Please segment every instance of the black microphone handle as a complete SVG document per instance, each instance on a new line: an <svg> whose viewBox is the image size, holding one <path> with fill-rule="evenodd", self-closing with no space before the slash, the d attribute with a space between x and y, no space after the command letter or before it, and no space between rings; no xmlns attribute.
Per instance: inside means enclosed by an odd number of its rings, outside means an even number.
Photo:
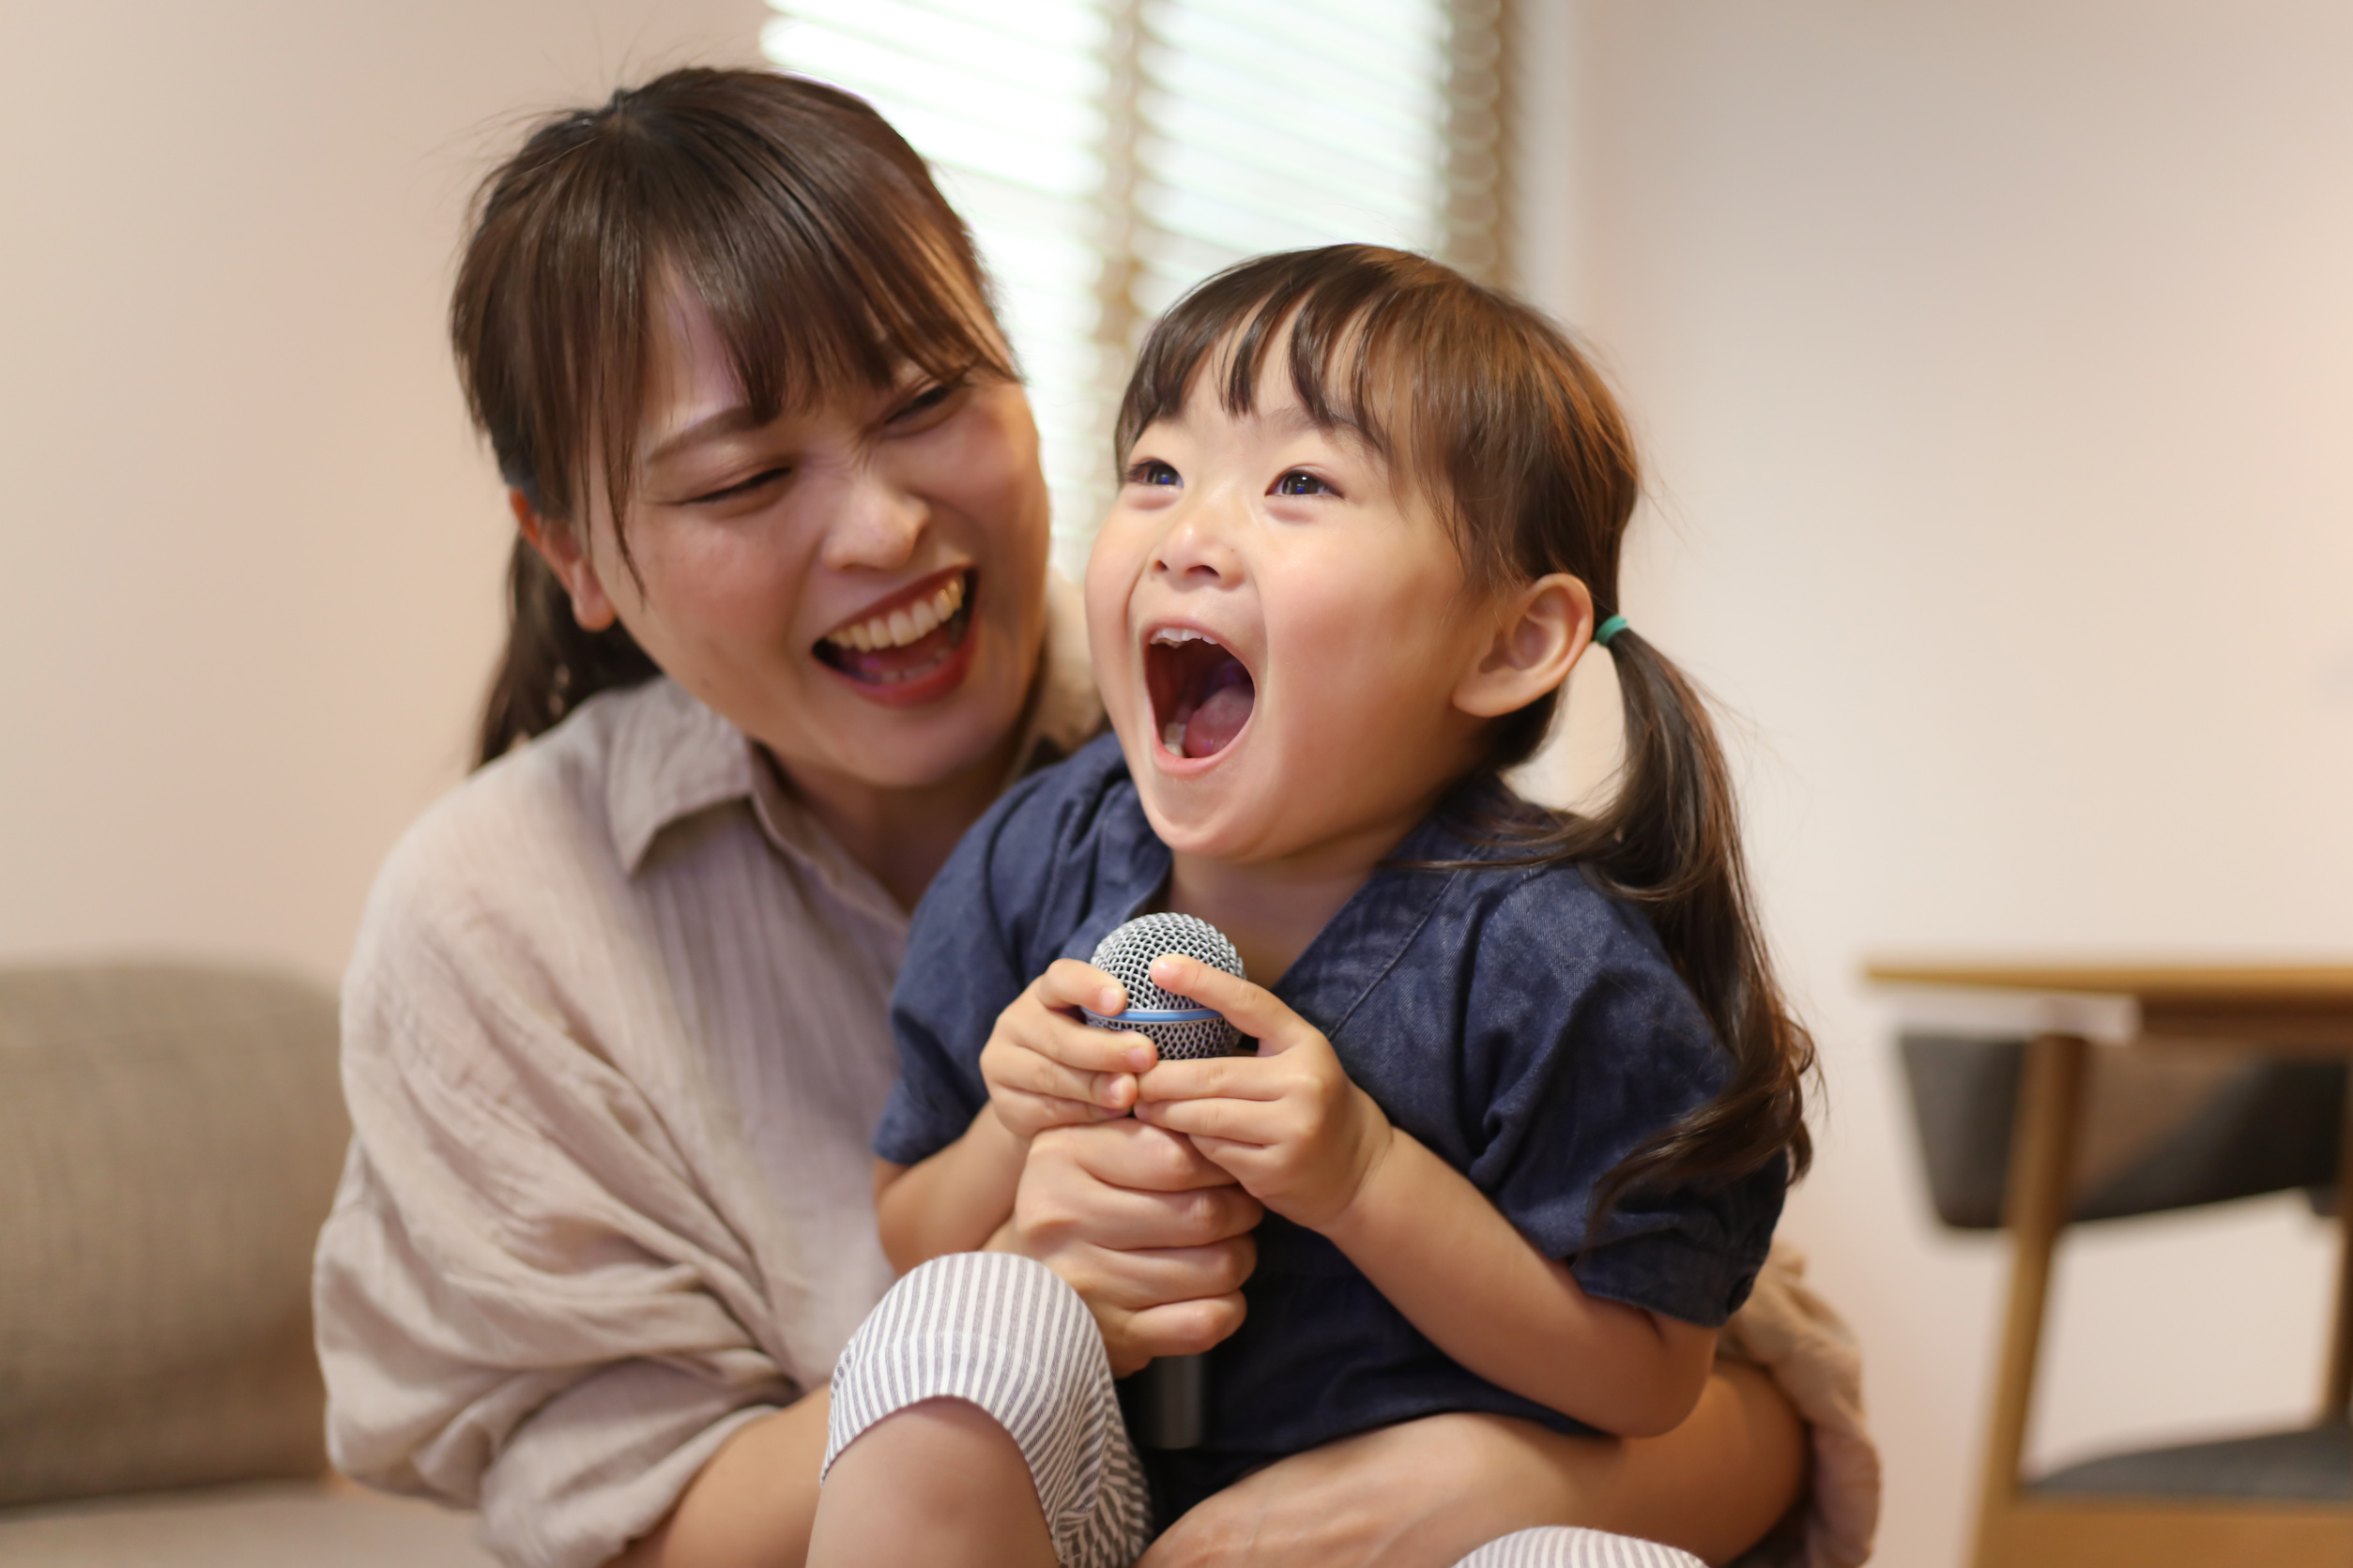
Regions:
<svg viewBox="0 0 2353 1568"><path fill-rule="evenodd" d="M1205 1353L1158 1358L1134 1376L1128 1409L1132 1439L1141 1447L1168 1450L1198 1448L1205 1439L1207 1393L1207 1358Z"/></svg>

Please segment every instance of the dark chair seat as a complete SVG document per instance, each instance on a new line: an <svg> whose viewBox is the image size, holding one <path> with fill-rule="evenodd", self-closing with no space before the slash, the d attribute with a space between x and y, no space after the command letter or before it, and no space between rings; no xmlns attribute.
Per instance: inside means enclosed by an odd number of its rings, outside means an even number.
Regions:
<svg viewBox="0 0 2353 1568"><path fill-rule="evenodd" d="M2171 1499L2229 1499L2343 1502L2353 1501L2353 1426L2332 1423L2311 1428L2106 1455L2059 1469L2029 1484L2028 1490L2038 1495L2165 1497Z"/></svg>

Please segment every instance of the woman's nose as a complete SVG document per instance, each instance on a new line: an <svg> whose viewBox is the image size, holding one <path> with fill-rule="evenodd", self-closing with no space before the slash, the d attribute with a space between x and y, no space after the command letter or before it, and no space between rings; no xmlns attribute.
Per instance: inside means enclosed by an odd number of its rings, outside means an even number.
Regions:
<svg viewBox="0 0 2353 1568"><path fill-rule="evenodd" d="M894 571L915 557L929 522L930 510L922 497L892 480L889 475L867 469L860 471L837 498L832 525L828 529L822 553L822 565L834 571Z"/></svg>

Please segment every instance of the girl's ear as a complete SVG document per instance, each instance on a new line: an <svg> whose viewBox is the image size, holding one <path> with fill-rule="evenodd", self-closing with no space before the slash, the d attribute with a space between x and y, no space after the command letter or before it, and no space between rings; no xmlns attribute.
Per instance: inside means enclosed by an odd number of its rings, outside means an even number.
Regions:
<svg viewBox="0 0 2353 1568"><path fill-rule="evenodd" d="M521 488L510 488L510 505L521 533L567 589L577 623L588 632L604 632L615 623L618 614L576 530L545 518L536 511Z"/></svg>
<svg viewBox="0 0 2353 1568"><path fill-rule="evenodd" d="M1458 709L1484 720L1519 710L1560 686L1590 642L1594 625L1593 601L1587 586L1577 576L1557 572L1537 579L1505 599L1497 610L1493 638L1456 687L1452 699Z"/></svg>

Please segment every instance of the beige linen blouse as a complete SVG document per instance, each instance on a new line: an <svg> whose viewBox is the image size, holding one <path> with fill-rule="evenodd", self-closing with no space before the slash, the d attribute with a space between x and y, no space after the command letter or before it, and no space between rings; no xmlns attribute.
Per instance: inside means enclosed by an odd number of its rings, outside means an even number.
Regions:
<svg viewBox="0 0 2353 1568"><path fill-rule="evenodd" d="M659 1522L698 1469L737 1427L825 1382L841 1347L892 1279L875 1235L867 1138L895 1073L886 1011L908 925L906 915L797 802L752 741L670 680L593 698L552 732L479 772L414 826L390 855L368 905L344 991L344 1076L355 1132L337 1201L319 1241L313 1286L333 1462L362 1482L481 1510L486 1540L508 1561L531 1568L590 1568ZM1074 749L1100 721L1081 633L1061 586L1045 681L1030 723L1029 758Z"/></svg>

